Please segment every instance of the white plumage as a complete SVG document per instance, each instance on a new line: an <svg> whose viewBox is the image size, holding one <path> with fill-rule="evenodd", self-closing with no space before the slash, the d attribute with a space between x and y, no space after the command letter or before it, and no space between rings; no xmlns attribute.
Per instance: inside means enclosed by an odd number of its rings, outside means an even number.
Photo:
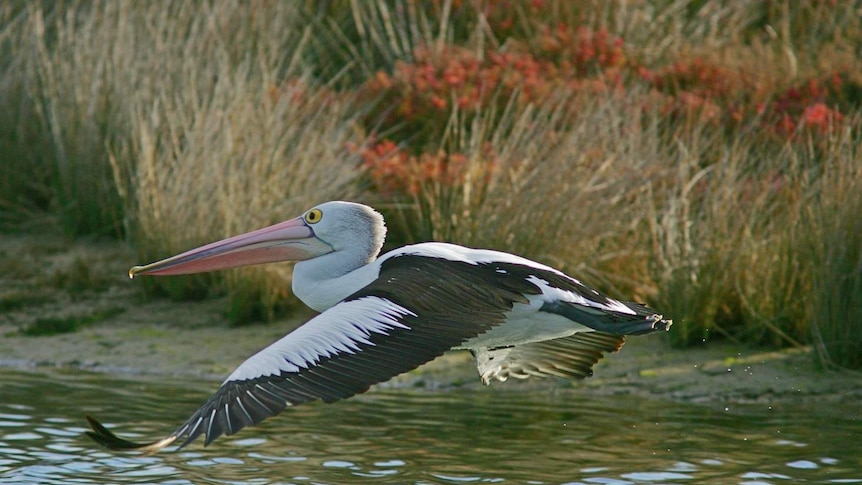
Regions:
<svg viewBox="0 0 862 485"><path fill-rule="evenodd" d="M330 358L339 354L353 354L362 350L360 344L371 345L369 338L372 334L385 334L395 328L408 329L397 318L406 315L414 315L410 311L383 298L367 297L334 306L325 319L315 318L248 359L235 370L225 381L238 381L278 375L282 372L296 373L314 366L323 358Z"/></svg>

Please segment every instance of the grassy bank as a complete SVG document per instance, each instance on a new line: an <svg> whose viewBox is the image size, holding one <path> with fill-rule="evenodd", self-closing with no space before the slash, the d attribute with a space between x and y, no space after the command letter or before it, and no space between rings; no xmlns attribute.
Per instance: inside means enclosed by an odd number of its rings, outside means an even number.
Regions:
<svg viewBox="0 0 862 485"><path fill-rule="evenodd" d="M516 252L571 271L617 295L644 300L675 319L673 342L687 346L718 338L770 346L814 345L823 363L859 367L862 342L862 310L859 209L862 178L859 149L862 23L854 2L777 2L665 1L630 2L548 1L334 2L6 2L0 9L0 130L0 222L6 231L25 228L35 220L56 220L70 235L110 234L132 241L142 262L286 218L329 198L361 200L379 206L390 222L390 244L433 239ZM230 311L235 321L270 317L291 304L285 283L290 266L276 265L204 277L149 281L154 290L180 298L203 296L213 285L232 295Z"/></svg>

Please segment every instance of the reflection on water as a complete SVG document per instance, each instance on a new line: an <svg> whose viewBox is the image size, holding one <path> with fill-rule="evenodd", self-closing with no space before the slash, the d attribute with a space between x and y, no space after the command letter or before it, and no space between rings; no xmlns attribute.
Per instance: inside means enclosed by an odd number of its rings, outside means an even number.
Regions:
<svg viewBox="0 0 862 485"><path fill-rule="evenodd" d="M120 425L124 438L155 439L183 421L207 396L216 384L148 378L121 378L77 372L39 374L0 369L0 483L318 484L323 483L513 483L562 484L709 483L769 484L802 481L821 483L862 483L862 426L858 407L765 405L719 409L626 396L594 396L576 388L531 390L506 385L478 390L416 391L377 390L341 403L304 405L290 410L258 427L219 440L205 450L198 442L181 451L145 457L109 453L98 448L84 436L86 412Z"/></svg>

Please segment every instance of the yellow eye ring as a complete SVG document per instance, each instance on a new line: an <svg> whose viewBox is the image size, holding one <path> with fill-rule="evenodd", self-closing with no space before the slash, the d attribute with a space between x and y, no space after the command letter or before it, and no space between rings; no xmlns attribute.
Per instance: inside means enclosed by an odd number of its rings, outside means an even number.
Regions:
<svg viewBox="0 0 862 485"><path fill-rule="evenodd" d="M306 213L305 218L306 223L311 224L315 224L322 219L322 211L318 209L311 209Z"/></svg>

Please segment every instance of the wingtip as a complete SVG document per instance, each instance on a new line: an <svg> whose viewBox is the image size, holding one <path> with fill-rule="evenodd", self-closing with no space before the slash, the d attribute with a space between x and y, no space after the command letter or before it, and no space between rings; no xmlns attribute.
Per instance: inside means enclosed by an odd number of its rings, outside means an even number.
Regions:
<svg viewBox="0 0 862 485"><path fill-rule="evenodd" d="M145 454L152 454L170 445L177 439L177 435L170 435L160 440L149 443L138 443L123 439L119 437L105 427L97 420L90 415L86 415L85 417L92 430L84 433L101 446L114 451L139 451Z"/></svg>

